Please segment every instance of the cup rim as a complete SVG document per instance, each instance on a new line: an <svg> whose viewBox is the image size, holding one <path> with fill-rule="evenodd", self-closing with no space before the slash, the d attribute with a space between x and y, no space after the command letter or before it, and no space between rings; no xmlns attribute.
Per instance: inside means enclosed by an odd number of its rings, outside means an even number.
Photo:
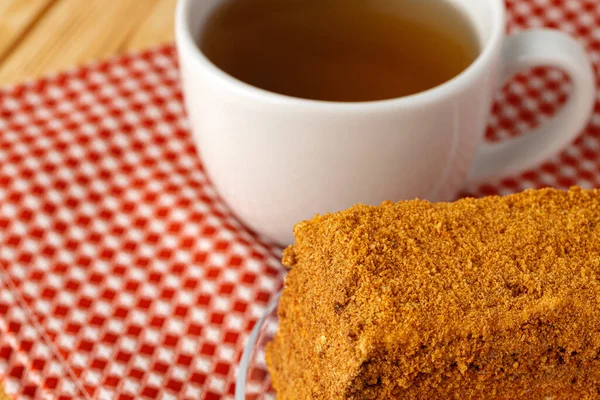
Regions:
<svg viewBox="0 0 600 400"><path fill-rule="evenodd" d="M203 0L179 0L175 12L175 38L180 60L187 54L195 68L201 70L217 82L236 94L259 101L289 106L309 108L326 108L330 110L348 111L353 109L394 108L399 106L416 105L429 102L440 97L446 97L468 85L479 72L486 67L488 61L504 36L506 19L506 12L504 0L490 0L494 14L492 33L475 60L462 72L446 82L427 90L410 95L396 98L380 100L355 102L340 102L308 99L290 96L269 91L246 83L230 75L219 68L209 60L199 48L192 34L188 14L193 2Z"/></svg>

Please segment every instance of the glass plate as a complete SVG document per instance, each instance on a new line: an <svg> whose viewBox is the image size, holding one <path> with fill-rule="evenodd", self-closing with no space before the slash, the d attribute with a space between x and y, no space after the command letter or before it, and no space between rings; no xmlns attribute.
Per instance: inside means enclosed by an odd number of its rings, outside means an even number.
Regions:
<svg viewBox="0 0 600 400"><path fill-rule="evenodd" d="M275 392L271 385L265 359L265 352L266 344L273 339L278 324L277 309L279 302L280 294L277 294L268 306L266 312L257 323L251 333L243 353L236 382L235 400L275 400Z"/></svg>

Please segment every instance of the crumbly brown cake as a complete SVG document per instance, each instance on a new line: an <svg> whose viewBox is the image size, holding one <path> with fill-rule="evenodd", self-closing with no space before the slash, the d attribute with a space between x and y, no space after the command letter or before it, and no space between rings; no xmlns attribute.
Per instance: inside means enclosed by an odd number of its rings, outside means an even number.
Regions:
<svg viewBox="0 0 600 400"><path fill-rule="evenodd" d="M409 201L372 207L359 205L335 214L320 216L295 226L296 244L286 250L283 263L290 267L279 309L279 328L275 338L267 347L267 361L279 399L600 399L600 191L586 191L576 188L566 192L551 190L528 191L512 196L461 200L454 203L431 204L425 201Z"/></svg>

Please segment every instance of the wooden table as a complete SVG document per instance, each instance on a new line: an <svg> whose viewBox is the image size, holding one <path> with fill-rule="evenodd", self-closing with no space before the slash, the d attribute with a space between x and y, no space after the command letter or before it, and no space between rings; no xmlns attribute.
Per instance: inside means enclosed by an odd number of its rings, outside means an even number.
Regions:
<svg viewBox="0 0 600 400"><path fill-rule="evenodd" d="M173 18L176 0L0 0L0 85L11 84L38 77L42 75L125 52L167 43L173 41ZM0 381L0 400L8 399Z"/></svg>
<svg viewBox="0 0 600 400"><path fill-rule="evenodd" d="M124 52L145 48L172 41L173 35L173 17L176 0L0 0L0 85L15 83L88 62Z"/></svg>

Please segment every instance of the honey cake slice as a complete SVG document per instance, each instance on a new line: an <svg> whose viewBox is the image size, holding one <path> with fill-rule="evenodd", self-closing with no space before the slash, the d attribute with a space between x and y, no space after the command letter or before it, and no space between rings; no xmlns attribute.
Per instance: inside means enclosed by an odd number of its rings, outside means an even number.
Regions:
<svg viewBox="0 0 600 400"><path fill-rule="evenodd" d="M372 206L358 205L342 212L321 216L295 225L296 243L285 250L283 263L290 268L279 306L279 326L275 338L267 347L267 362L278 399L545 399L600 399L600 191L575 188L568 191L545 189L503 197L491 197L436 204L418 200Z"/></svg>

